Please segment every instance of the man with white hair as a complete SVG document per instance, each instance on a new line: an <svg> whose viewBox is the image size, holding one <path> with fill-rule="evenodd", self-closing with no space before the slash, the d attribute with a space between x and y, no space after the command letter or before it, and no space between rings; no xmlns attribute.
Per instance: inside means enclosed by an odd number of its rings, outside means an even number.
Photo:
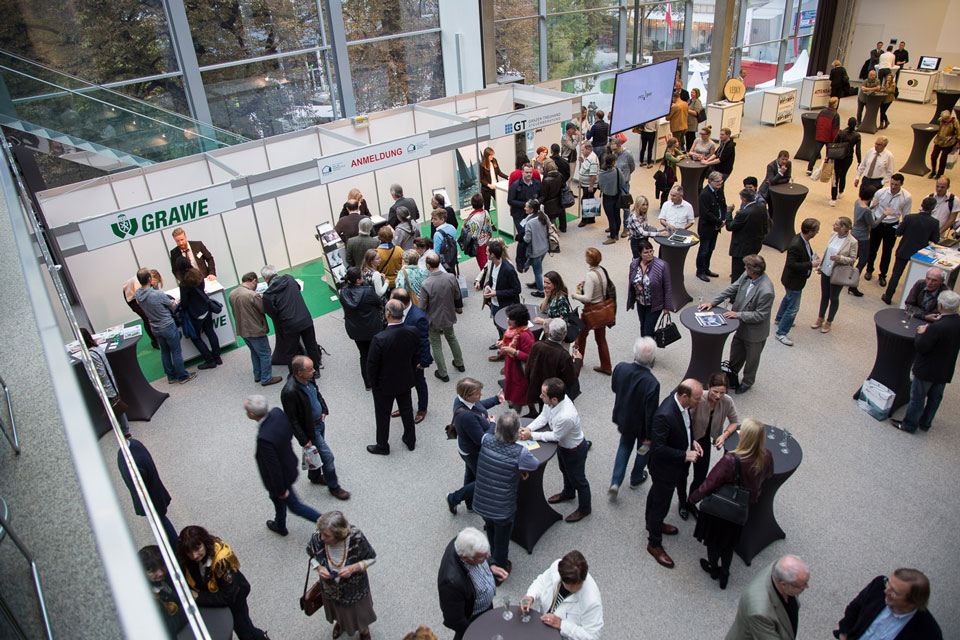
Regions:
<svg viewBox="0 0 960 640"><path fill-rule="evenodd" d="M798 596L807 588L810 574L804 562L796 556L787 555L782 557L757 575L746 588L741 596L736 617L726 636L726 640L795 640L798 636L797 630L799 605Z"/></svg>
<svg viewBox="0 0 960 640"><path fill-rule="evenodd" d="M573 401L580 395L579 375L583 362L583 356L574 345L571 354L564 342L567 335L567 323L561 318L555 318L548 321L545 330L546 339L538 341L531 347L525 369L527 381L527 403L532 409L540 404L540 389L545 380L552 377L560 378L566 386L568 395Z"/></svg>
<svg viewBox="0 0 960 640"><path fill-rule="evenodd" d="M938 299L940 316L935 322L918 327L914 345L916 353L909 403L903 421L891 420L894 427L913 434L918 427L924 431L928 431L942 399L946 384L951 383L960 350L960 318L957 314L960 306L960 295L953 291L948 290L941 292Z"/></svg>
<svg viewBox="0 0 960 640"><path fill-rule="evenodd" d="M320 518L321 514L311 507L300 502L293 489L293 485L298 475L297 467L298 460L292 449L291 442L293 435L291 426L282 410L277 408L270 409L267 400L261 395L250 395L243 402L243 408L248 418L256 422L258 426L257 442L255 457L262 481L275 508L275 518L266 522L267 528L282 536L288 535L286 524L286 514L288 509L297 515L314 523Z"/></svg>
<svg viewBox="0 0 960 640"><path fill-rule="evenodd" d="M659 405L660 384L651 369L655 360L657 347L655 341L648 336L635 339L632 362L621 362L614 368L611 380L611 387L615 396L612 419L621 435L608 494L611 501L616 498L625 476L631 452L636 448L637 453L630 477L630 488L635 489L647 479L646 467L653 416Z"/></svg>
<svg viewBox="0 0 960 640"><path fill-rule="evenodd" d="M289 365L298 350L298 345L302 343L303 347L314 366L314 377L318 377L322 358L316 339L316 335L312 317L303 299L299 284L290 274L278 275L274 265L266 265L261 270L261 274L268 286L262 295L263 310L273 320L276 340L272 361L274 365Z"/></svg>
<svg viewBox="0 0 960 640"><path fill-rule="evenodd" d="M417 222L420 218L420 213L417 204L412 198L404 197L402 186L395 183L390 186L390 194L394 202L389 209L388 216L388 224L395 229L400 223L397 211L399 207L406 207L410 213L410 217Z"/></svg>
<svg viewBox="0 0 960 640"><path fill-rule="evenodd" d="M346 244L344 260L347 267L360 267L367 249L376 249L379 244L378 238L371 235L374 226L371 218L367 217L362 217L358 223L358 232L355 236L345 240Z"/></svg>
<svg viewBox="0 0 960 640"><path fill-rule="evenodd" d="M438 573L438 590L444 626L455 631L454 640L461 640L470 624L479 616L493 607L497 579L501 582L509 576L504 568L490 565L490 545L486 535L474 527L466 527L446 546Z"/></svg>
<svg viewBox="0 0 960 640"><path fill-rule="evenodd" d="M674 184L670 191L669 200L661 206L658 218L660 223L666 228L671 231L682 229L688 229L693 226L695 219L693 209L691 204L683 199L684 190L682 186L678 184Z"/></svg>
<svg viewBox="0 0 960 640"><path fill-rule="evenodd" d="M916 282L908 293L904 303L904 309L909 312L914 318L918 318L928 322L935 322L938 318L938 298L942 292L948 290L945 282L945 274L943 270L934 267L927 270L924 278Z"/></svg>

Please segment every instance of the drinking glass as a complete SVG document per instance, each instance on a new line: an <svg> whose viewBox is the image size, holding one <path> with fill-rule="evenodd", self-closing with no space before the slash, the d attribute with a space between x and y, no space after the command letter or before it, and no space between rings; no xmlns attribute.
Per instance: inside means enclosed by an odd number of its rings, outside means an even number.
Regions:
<svg viewBox="0 0 960 640"><path fill-rule="evenodd" d="M510 609L510 597L505 597L501 600L504 607L503 619L508 621L513 618L513 613Z"/></svg>
<svg viewBox="0 0 960 640"><path fill-rule="evenodd" d="M791 435L788 430L784 429L784 435L783 439L780 443L782 453L787 454L789 453L789 448L788 446Z"/></svg>
<svg viewBox="0 0 960 640"><path fill-rule="evenodd" d="M911 318L911 313L909 309L905 308L904 309L904 318L902 322L904 326L908 326Z"/></svg>
<svg viewBox="0 0 960 640"><path fill-rule="evenodd" d="M777 437L776 436L775 432L772 428L768 428L767 431L767 438L773 440Z"/></svg>
<svg viewBox="0 0 960 640"><path fill-rule="evenodd" d="M533 597L526 596L521 599L521 609L523 612L520 619L522 623L526 623L530 621L531 617L530 608L533 602Z"/></svg>

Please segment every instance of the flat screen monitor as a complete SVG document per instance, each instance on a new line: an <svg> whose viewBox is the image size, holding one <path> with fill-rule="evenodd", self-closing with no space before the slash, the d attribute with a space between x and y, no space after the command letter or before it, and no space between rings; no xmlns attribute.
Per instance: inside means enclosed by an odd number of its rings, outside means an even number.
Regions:
<svg viewBox="0 0 960 640"><path fill-rule="evenodd" d="M611 133L623 131L669 114L679 59L671 59L620 73L616 76L610 124Z"/></svg>
<svg viewBox="0 0 960 640"><path fill-rule="evenodd" d="M918 66L919 69L933 71L938 69L941 61L940 57L925 56L921 56Z"/></svg>

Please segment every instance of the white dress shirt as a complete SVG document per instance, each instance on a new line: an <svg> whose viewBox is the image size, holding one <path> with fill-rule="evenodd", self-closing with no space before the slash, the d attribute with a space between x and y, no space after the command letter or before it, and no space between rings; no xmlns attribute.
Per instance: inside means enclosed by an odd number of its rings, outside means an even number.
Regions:
<svg viewBox="0 0 960 640"><path fill-rule="evenodd" d="M572 449L578 446L584 439L579 413L569 397L564 397L555 407L545 403L542 413L527 426L531 431L531 438L538 441L557 442L560 447L566 449ZM537 432L536 430L549 425L550 431Z"/></svg>
<svg viewBox="0 0 960 640"><path fill-rule="evenodd" d="M864 156L857 170L857 178L865 177L882 179L884 183L888 182L894 171L893 165L894 161L893 155L889 150L885 149L878 155L875 148L871 148ZM872 175L868 174L874 157L877 157L877 162Z"/></svg>
<svg viewBox="0 0 960 640"><path fill-rule="evenodd" d="M880 55L879 60L877 67L879 69L883 68L892 69L895 64L895 56L893 52L886 52L886 51Z"/></svg>
<svg viewBox="0 0 960 640"><path fill-rule="evenodd" d="M960 198L953 196L953 204L951 208L949 201L953 194L948 193L941 197L937 196L935 193L930 195L937 200L937 204L931 214L937 219L942 227L950 218L952 214L960 211Z"/></svg>
<svg viewBox="0 0 960 640"><path fill-rule="evenodd" d="M896 224L902 216L910 215L912 208L912 197L910 193L902 187L896 194L892 194L889 186L877 191L872 203L875 217L880 218L880 223L885 224ZM884 212L891 207L893 210L889 215Z"/></svg>
<svg viewBox="0 0 960 640"><path fill-rule="evenodd" d="M680 402L676 392L674 395L674 400L680 410L684 422L686 437L687 435L687 450L691 449L692 444L691 439L692 439L691 426L691 418L689 412Z"/></svg>
<svg viewBox="0 0 960 640"><path fill-rule="evenodd" d="M502 263L498 264L493 264L493 261L491 259L490 283L491 281L490 287L495 293L496 289L496 285L499 273ZM497 297L493 296L490 300L490 304L494 306L499 306L499 302Z"/></svg>
<svg viewBox="0 0 960 640"><path fill-rule="evenodd" d="M684 229L689 224L693 224L695 220L693 209L691 204L682 199L680 204L676 204L669 200L661 206L658 218L675 228Z"/></svg>

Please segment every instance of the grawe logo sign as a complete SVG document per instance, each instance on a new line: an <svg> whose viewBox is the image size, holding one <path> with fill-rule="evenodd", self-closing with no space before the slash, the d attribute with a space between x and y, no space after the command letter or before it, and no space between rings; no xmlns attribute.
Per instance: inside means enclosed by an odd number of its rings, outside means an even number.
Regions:
<svg viewBox="0 0 960 640"><path fill-rule="evenodd" d="M78 223L78 227L84 240L87 250L92 250L153 232L175 227L209 216L231 211L236 208L232 185L226 183L112 213L83 220Z"/></svg>

